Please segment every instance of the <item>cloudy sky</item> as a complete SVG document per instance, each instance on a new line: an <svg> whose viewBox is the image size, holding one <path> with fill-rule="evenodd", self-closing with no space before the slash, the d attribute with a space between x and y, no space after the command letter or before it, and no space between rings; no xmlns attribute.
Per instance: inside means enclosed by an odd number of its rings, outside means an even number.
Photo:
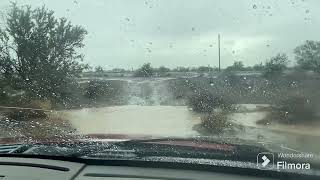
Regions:
<svg viewBox="0 0 320 180"><path fill-rule="evenodd" d="M29 4L35 7L45 5L50 9L54 10L57 17L66 17L71 20L73 24L81 25L86 28L89 33L85 41L86 46L83 50L86 62L94 66L101 65L108 70L117 67L132 69L137 67L146 62L150 62L155 67L163 65L170 67L183 66L217 66L218 59L217 36L221 33L221 50L222 68L230 65L235 61L243 61L245 65L252 65L264 61L279 52L283 52L288 54L293 64L294 60L292 52L295 47L301 44L306 40L320 40L320 0L314 0L16 0L20 4ZM8 8L9 0L0 0L0 9L3 11Z"/></svg>

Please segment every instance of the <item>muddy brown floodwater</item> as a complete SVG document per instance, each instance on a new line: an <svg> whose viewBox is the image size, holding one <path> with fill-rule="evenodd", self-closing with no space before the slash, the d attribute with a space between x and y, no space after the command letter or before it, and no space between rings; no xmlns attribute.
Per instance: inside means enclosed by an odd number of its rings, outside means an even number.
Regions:
<svg viewBox="0 0 320 180"><path fill-rule="evenodd" d="M90 108L78 110L65 111L61 113L66 119L70 120L71 124L82 134L98 133L125 134L141 134L148 135L171 136L191 136L199 134L191 128L200 122L200 117L191 111L185 106L150 106L128 105L126 106L118 106L98 108Z"/></svg>
<svg viewBox="0 0 320 180"><path fill-rule="evenodd" d="M124 106L117 106L97 108L87 108L75 110L61 111L57 113L63 119L67 119L76 130L78 134L119 134L138 135L180 137L188 137L201 135L199 132L194 130L194 126L200 123L200 115L192 111L186 106L164 106L156 105L152 106L134 105L126 105ZM230 120L245 127L231 136L243 139L252 140L255 142L262 142L283 145L303 151L310 150L315 151L320 150L319 145L313 143L319 138L320 126L294 126L274 124L267 126L257 125L257 121L263 118L267 112L258 111L252 112L256 109L255 105L246 106L248 113L241 112L230 114ZM224 134L227 138L231 135Z"/></svg>

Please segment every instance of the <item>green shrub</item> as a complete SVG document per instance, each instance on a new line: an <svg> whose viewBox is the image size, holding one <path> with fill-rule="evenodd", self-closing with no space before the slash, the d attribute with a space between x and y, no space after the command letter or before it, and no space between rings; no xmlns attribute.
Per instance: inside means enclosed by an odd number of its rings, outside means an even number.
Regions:
<svg viewBox="0 0 320 180"><path fill-rule="evenodd" d="M143 66L136 70L136 72L134 74L135 77L152 77L154 73L154 72L153 68L152 68L150 63L147 63L143 65Z"/></svg>
<svg viewBox="0 0 320 180"><path fill-rule="evenodd" d="M169 80L166 82L168 90L172 93L173 97L177 99L183 99L188 96L189 93L190 95L192 84L190 81L190 80L184 78L180 78L178 79L173 79Z"/></svg>
<svg viewBox="0 0 320 180"><path fill-rule="evenodd" d="M270 123L274 121L281 123L290 124L297 124L302 123L311 122L316 120L318 115L317 114L318 110L317 103L318 105L317 100L313 98L313 99L309 98L305 95L299 94L290 94L286 96L284 94L279 100L275 102L275 105L273 105L272 109L268 116L266 118L259 122L261 124L265 124Z"/></svg>
<svg viewBox="0 0 320 180"><path fill-rule="evenodd" d="M316 116L317 110L315 105L312 101L314 100L309 99L305 96L301 95L292 95L284 98L278 103L278 107L277 108L280 118L281 121L291 123L291 122L296 123L314 120Z"/></svg>
<svg viewBox="0 0 320 180"><path fill-rule="evenodd" d="M264 68L265 67L263 72L263 76L268 79L276 79L279 77L281 77L284 71L287 67L288 61L289 63L288 57L286 54L282 53L278 53L277 55L273 57L266 61Z"/></svg>
<svg viewBox="0 0 320 180"><path fill-rule="evenodd" d="M242 125L238 125L234 123L229 119L228 118L228 112L222 111L217 112L216 110L216 112L212 112L201 117L201 123L194 126L193 129L199 132L200 134L205 135L216 135L227 134L233 134L238 130L243 130L243 126Z"/></svg>
<svg viewBox="0 0 320 180"><path fill-rule="evenodd" d="M108 91L108 87L106 82L104 81L90 81L86 90L86 95L84 95L90 99L95 100L99 98L101 98L107 95Z"/></svg>
<svg viewBox="0 0 320 180"><path fill-rule="evenodd" d="M198 112L211 112L215 110L213 109L220 109L229 111L233 109L233 106L230 100L229 100L221 94L215 94L215 93L204 90L195 90L194 93L189 96L188 95L188 100L187 102L189 107L192 108L193 111Z"/></svg>
<svg viewBox="0 0 320 180"><path fill-rule="evenodd" d="M217 112L215 113L211 113L202 117L200 126L208 133L213 134L220 134L226 130L231 128L232 124L228 121L227 116L225 113L221 112L217 113Z"/></svg>
<svg viewBox="0 0 320 180"><path fill-rule="evenodd" d="M124 94L126 83L127 82L115 80L95 80L83 85L81 86L84 90L84 99L80 100L82 101L82 105L88 103L92 105L98 105L96 104L103 105L110 104L112 100L113 104L114 103L122 101L121 98L124 98Z"/></svg>

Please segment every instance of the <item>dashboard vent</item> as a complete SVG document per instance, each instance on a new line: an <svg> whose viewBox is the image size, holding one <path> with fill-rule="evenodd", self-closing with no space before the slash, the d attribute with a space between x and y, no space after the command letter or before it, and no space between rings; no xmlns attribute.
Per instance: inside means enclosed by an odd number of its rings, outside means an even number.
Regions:
<svg viewBox="0 0 320 180"><path fill-rule="evenodd" d="M5 153L9 153L13 152L22 146L20 145L22 144L12 144L8 145L0 145L0 153L4 154Z"/></svg>

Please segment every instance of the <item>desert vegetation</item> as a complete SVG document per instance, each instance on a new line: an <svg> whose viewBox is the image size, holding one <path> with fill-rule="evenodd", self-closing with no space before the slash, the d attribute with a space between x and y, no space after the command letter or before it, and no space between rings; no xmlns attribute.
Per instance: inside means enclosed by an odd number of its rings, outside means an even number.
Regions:
<svg viewBox="0 0 320 180"><path fill-rule="evenodd" d="M228 115L235 112L238 104L269 104L268 115L262 120L257 123L262 124L278 123L287 124L309 124L311 127L314 122L319 121L319 106L320 102L318 90L317 91L320 78L317 68L316 62L320 61L315 52L320 51L316 42L312 42L307 41L305 45L301 45L295 49L297 65L294 67L288 67L289 58L286 54L280 53L266 60L264 64L255 65L255 69L259 69L260 74L256 75L242 75L236 72L246 69L242 62L237 62L220 73L216 73L215 77L200 77L172 80L169 84L169 88L177 99L185 99L188 105L193 111L203 113L200 126L208 132L221 132L221 129L228 129L233 125L228 118ZM306 56L309 51L308 57L304 58L300 56ZM310 63L302 62L302 59Z"/></svg>

